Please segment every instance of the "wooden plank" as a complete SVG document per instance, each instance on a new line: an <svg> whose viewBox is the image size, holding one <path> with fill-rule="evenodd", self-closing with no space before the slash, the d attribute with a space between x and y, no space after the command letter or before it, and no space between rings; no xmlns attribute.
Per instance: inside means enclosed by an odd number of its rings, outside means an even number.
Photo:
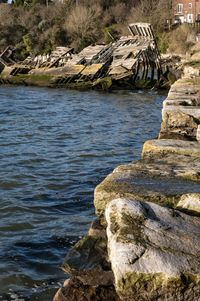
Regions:
<svg viewBox="0 0 200 301"><path fill-rule="evenodd" d="M81 74L86 75L94 75L98 72L100 71L103 66L102 64L93 64L89 66L86 66L82 72L81 73Z"/></svg>

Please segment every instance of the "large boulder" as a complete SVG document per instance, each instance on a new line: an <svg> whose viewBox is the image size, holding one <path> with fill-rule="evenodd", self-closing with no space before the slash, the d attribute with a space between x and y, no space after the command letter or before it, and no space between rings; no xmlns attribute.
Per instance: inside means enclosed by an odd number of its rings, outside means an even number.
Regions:
<svg viewBox="0 0 200 301"><path fill-rule="evenodd" d="M107 231L109 256L114 274L116 290L122 301L159 301L163 300L172 301L200 301L200 259L199 255L200 245L200 218L187 215L176 210L163 207L153 203L136 201L128 199L114 199L108 206L106 210Z"/></svg>
<svg viewBox="0 0 200 301"><path fill-rule="evenodd" d="M200 107L194 106L183 106L171 105L163 108L162 113L162 124L161 129L160 138L171 137L169 138L174 138L175 136L180 137L186 138L190 140L195 140L197 135L197 130L198 126L200 123Z"/></svg>

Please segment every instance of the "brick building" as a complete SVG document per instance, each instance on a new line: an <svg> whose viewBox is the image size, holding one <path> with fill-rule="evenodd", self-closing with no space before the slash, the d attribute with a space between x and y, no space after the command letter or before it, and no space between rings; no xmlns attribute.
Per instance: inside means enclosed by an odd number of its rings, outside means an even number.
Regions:
<svg viewBox="0 0 200 301"><path fill-rule="evenodd" d="M175 22L179 22L183 23L185 22L189 23L193 23L197 21L200 22L200 0L173 0L173 5Z"/></svg>

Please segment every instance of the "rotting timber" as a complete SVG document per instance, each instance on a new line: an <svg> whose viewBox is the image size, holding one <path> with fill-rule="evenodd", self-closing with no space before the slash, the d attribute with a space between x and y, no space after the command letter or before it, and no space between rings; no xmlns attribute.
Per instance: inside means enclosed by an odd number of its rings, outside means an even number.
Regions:
<svg viewBox="0 0 200 301"><path fill-rule="evenodd" d="M160 61L160 57L151 25L147 23L135 23L128 26L131 35L126 37L122 37L116 42L105 45L92 45L85 48L78 54L74 54L72 48L64 47L58 47L53 51L51 55L43 56L41 55L34 58L29 57L24 61L20 63L16 63L10 59L11 55L11 49L6 49L0 56L0 84L17 84L34 85L56 87L63 87L77 89L96 89L105 90L117 88L147 88L157 86L163 81L163 72Z"/></svg>

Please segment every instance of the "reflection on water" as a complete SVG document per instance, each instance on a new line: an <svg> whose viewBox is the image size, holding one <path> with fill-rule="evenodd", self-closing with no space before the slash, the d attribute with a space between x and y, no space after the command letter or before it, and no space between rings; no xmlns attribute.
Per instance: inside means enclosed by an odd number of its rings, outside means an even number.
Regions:
<svg viewBox="0 0 200 301"><path fill-rule="evenodd" d="M26 87L4 87L0 86L0 207L0 300L31 300L50 301L65 276L59 268L67 251L87 230L94 216L93 199L93 191L96 185L114 168L119 164L129 162L139 158L142 144L147 139L155 137L159 130L162 101L164 97L151 93L120 92L113 94L93 92L83 92Z"/></svg>

